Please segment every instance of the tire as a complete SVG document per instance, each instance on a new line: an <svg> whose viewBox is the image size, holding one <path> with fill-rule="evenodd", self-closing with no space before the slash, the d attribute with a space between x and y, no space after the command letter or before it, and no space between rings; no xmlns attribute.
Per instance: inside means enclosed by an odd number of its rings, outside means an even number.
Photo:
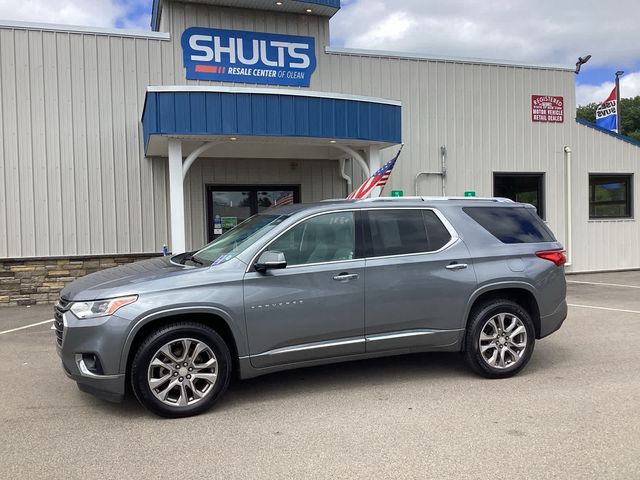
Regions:
<svg viewBox="0 0 640 480"><path fill-rule="evenodd" d="M473 309L469 319L466 337L465 359L471 370L484 377L494 379L511 377L523 369L529 361L533 352L535 343L535 329L530 314L520 305L512 301L504 299L499 299L481 304Z"/></svg>
<svg viewBox="0 0 640 480"><path fill-rule="evenodd" d="M155 330L145 339L136 352L131 367L131 383L134 394L140 403L149 410L157 415L169 418L177 418L198 415L208 410L226 391L231 375L232 364L229 349L224 340L212 329L196 322L178 322Z"/></svg>

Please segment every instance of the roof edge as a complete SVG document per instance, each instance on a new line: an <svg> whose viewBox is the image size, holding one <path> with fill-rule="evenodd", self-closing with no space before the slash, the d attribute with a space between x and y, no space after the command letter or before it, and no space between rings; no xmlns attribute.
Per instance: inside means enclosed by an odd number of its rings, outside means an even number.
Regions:
<svg viewBox="0 0 640 480"><path fill-rule="evenodd" d="M576 117L576 122L581 125L591 128L598 131L635 146L640 148L640 141L622 134L617 133L604 128L599 126L580 117Z"/></svg>
<svg viewBox="0 0 640 480"><path fill-rule="evenodd" d="M8 20L0 20L0 28L12 28L30 30L39 30L66 33L73 33L97 35L107 35L127 37L143 38L163 40L170 40L170 33L148 31L136 29L124 29L87 26L69 25L48 23L16 21Z"/></svg>
<svg viewBox="0 0 640 480"><path fill-rule="evenodd" d="M504 66L535 69L574 72L575 67L567 67L560 65L553 64L543 65L531 64L524 62L508 60L474 58L470 57L455 57L439 55L432 55L409 52L404 52L377 50L359 49L327 46L324 53L340 55L365 56L393 58L412 60L420 60L483 65Z"/></svg>

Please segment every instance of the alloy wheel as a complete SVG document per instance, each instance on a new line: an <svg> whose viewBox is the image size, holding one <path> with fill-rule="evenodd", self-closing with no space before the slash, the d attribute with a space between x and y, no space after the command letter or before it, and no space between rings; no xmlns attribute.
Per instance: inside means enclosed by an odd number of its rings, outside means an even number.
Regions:
<svg viewBox="0 0 640 480"><path fill-rule="evenodd" d="M499 313L488 319L481 330L479 340L479 347L480 353L484 361L493 368L502 369L509 368L520 362L527 347L527 331L525 325L519 317L510 313Z"/></svg>
<svg viewBox="0 0 640 480"><path fill-rule="evenodd" d="M201 401L212 392L218 376L218 363L215 355L211 348L202 341L190 338L181 338L169 342L162 346L153 356L149 365L147 378L149 387L154 396L163 403L170 406L179 407L190 406Z"/></svg>

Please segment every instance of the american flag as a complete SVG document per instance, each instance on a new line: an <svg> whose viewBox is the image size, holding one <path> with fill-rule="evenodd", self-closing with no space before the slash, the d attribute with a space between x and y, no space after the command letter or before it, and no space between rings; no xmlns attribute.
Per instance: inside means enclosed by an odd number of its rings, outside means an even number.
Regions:
<svg viewBox="0 0 640 480"><path fill-rule="evenodd" d="M346 199L359 199L364 198L369 195L373 188L378 187L384 187L388 180L399 156L402 150L402 146L394 158L385 164L370 177L357 189L352 192Z"/></svg>
<svg viewBox="0 0 640 480"><path fill-rule="evenodd" d="M294 202L294 197L292 192L289 192L288 194L284 196L279 198L276 200L271 208L281 207L281 206L293 204Z"/></svg>

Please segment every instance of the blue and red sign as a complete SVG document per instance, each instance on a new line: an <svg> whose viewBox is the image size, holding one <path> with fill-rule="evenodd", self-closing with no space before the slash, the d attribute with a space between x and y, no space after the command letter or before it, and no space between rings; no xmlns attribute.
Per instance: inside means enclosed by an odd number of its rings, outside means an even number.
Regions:
<svg viewBox="0 0 640 480"><path fill-rule="evenodd" d="M187 79L227 82L295 86L308 87L313 73L316 67L315 39L311 37L196 27L185 29L181 39L184 63Z"/></svg>

